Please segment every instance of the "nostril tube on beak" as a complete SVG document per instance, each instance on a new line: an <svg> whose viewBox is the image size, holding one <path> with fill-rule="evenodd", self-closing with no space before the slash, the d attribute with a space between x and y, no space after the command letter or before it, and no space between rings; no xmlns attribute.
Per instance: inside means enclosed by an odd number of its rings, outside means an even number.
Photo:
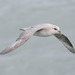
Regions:
<svg viewBox="0 0 75 75"><path fill-rule="evenodd" d="M58 31L60 35L62 34L61 31Z"/></svg>

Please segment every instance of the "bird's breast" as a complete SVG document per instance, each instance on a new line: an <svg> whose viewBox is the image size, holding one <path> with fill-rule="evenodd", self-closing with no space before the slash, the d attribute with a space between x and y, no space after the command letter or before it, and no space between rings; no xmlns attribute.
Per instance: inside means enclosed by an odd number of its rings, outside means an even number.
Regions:
<svg viewBox="0 0 75 75"><path fill-rule="evenodd" d="M45 29L41 29L41 30L36 31L34 35L35 36L46 37L51 35L50 31Z"/></svg>

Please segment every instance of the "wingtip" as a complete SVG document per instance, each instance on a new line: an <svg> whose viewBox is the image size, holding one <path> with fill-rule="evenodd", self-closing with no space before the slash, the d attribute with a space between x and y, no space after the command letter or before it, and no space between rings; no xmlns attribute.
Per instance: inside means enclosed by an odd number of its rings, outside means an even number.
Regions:
<svg viewBox="0 0 75 75"><path fill-rule="evenodd" d="M24 29L20 29L18 30L25 31Z"/></svg>
<svg viewBox="0 0 75 75"><path fill-rule="evenodd" d="M0 55L4 55L10 52L11 51L8 51L4 50L0 52Z"/></svg>
<svg viewBox="0 0 75 75"><path fill-rule="evenodd" d="M70 51L74 54L75 54L75 50L74 48Z"/></svg>
<svg viewBox="0 0 75 75"><path fill-rule="evenodd" d="M0 51L0 55L3 55L7 53L1 52Z"/></svg>
<svg viewBox="0 0 75 75"><path fill-rule="evenodd" d="M71 53L75 54L75 49L72 47L68 47L68 49Z"/></svg>
<svg viewBox="0 0 75 75"><path fill-rule="evenodd" d="M27 28L22 28L18 30L25 31L26 31Z"/></svg>
<svg viewBox="0 0 75 75"><path fill-rule="evenodd" d="M3 55L8 53L12 50L8 50L7 49L3 50L1 53L0 51L0 55Z"/></svg>

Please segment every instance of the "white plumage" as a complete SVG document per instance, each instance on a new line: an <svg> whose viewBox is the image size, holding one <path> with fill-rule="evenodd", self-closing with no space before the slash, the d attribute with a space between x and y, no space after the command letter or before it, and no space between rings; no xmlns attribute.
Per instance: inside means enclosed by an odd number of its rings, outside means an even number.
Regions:
<svg viewBox="0 0 75 75"><path fill-rule="evenodd" d="M59 27L55 25L51 24L39 24L37 25L25 28L19 29L25 31L23 32L22 32L17 40L12 44L8 47L6 48L1 52L0 51L1 56L3 54L5 54L17 48L23 44L30 38L34 35L34 36L47 37L51 35L53 35L59 39L70 52L75 53L75 51L72 44L71 43L67 37L61 33Z"/></svg>

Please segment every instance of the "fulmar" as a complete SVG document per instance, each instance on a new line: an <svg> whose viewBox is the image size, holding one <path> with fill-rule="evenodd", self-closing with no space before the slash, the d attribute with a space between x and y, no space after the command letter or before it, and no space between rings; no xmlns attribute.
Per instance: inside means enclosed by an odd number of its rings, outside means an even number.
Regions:
<svg viewBox="0 0 75 75"><path fill-rule="evenodd" d="M75 50L73 46L67 37L63 34L61 32L58 26L51 24L37 24L39 25L35 25L30 27L19 29L23 31L20 35L18 39L17 37L17 40L6 48L1 52L0 51L0 55L8 53L14 50L25 43L28 39L30 39L33 35L36 36L43 37L47 37L53 35L61 41L62 43L70 52L75 53Z"/></svg>

